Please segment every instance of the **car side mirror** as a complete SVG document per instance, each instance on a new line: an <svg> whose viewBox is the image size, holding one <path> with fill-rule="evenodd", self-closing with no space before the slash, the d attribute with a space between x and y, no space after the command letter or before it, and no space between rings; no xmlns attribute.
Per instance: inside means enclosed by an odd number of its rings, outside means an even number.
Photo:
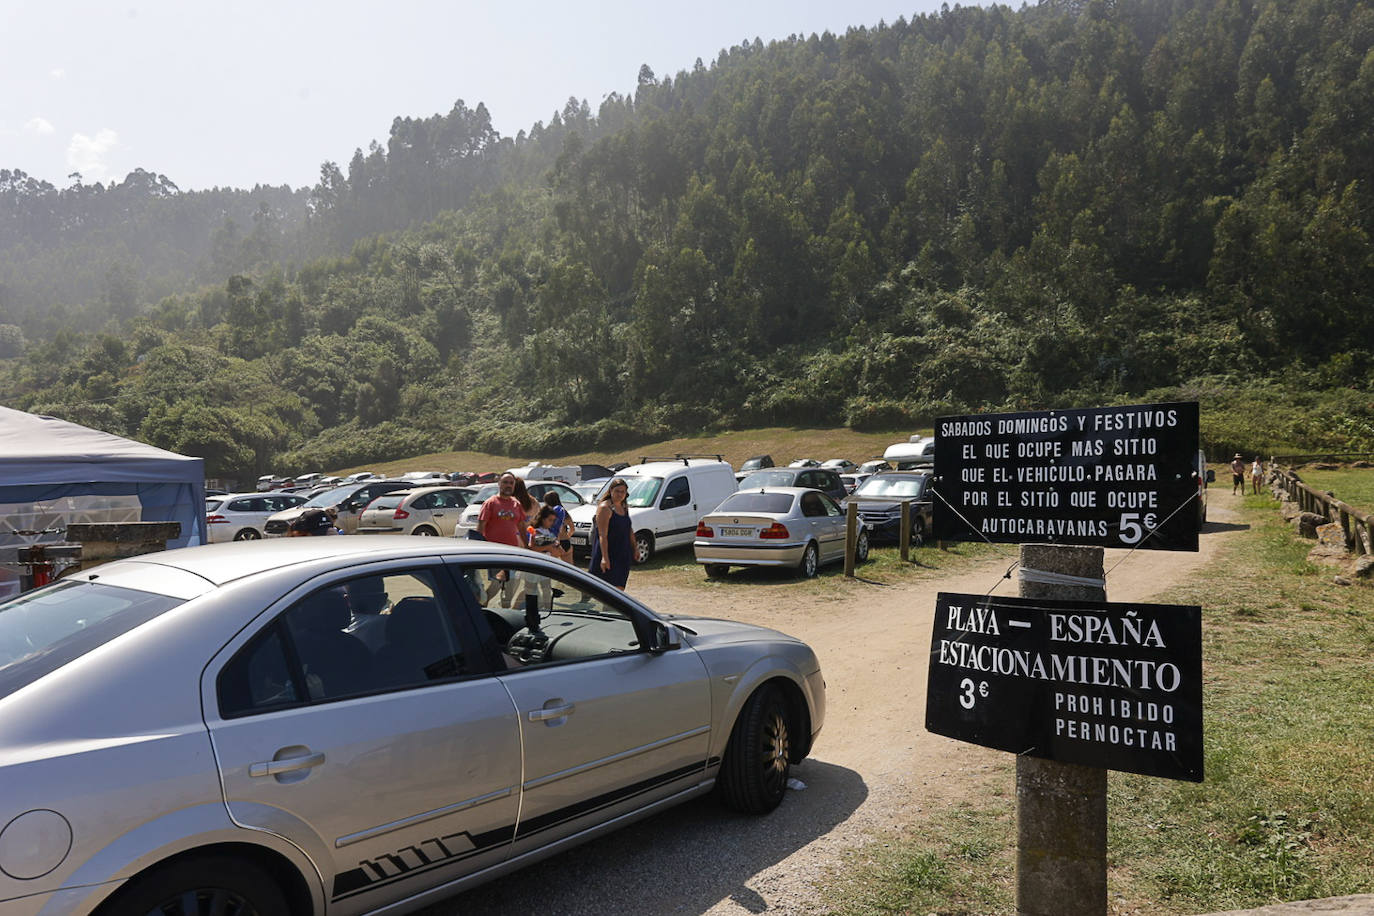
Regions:
<svg viewBox="0 0 1374 916"><path fill-rule="evenodd" d="M657 654L681 648L681 637L678 628L670 624L659 622L655 622L650 644L648 648L650 652Z"/></svg>

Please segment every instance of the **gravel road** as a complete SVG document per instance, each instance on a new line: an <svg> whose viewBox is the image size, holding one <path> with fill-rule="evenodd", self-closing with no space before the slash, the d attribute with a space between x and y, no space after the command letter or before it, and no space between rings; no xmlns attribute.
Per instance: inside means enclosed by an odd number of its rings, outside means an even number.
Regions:
<svg viewBox="0 0 1374 916"><path fill-rule="evenodd" d="M943 591L1016 595L1016 583L1000 580L1008 563L998 559L957 575L898 586L837 579L838 595L802 605L790 602L785 607L757 589L718 590L707 613L777 628L806 640L817 651L828 685L828 719L810 759L793 772L806 789L790 793L778 810L763 818L740 817L709 798L692 802L424 910L426 916L491 916L514 913L565 914L707 914L711 916L768 913L804 916L826 912L820 886L845 853L889 829L900 827L925 805L944 806L970 793L1001 754L932 735L923 730L927 658L936 594ZM1227 496L1215 491L1198 554L1139 550L1113 569L1126 551L1107 550L1107 595L1113 601L1146 600L1203 569L1237 530ZM635 585L631 576L631 592L657 609L699 605L701 591Z"/></svg>

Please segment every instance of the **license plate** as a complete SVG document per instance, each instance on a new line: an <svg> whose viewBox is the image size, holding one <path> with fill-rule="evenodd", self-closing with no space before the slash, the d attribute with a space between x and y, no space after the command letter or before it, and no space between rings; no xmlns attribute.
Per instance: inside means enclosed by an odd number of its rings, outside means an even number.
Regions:
<svg viewBox="0 0 1374 916"><path fill-rule="evenodd" d="M589 541L586 535L572 534L571 541L573 544L584 545Z"/></svg>
<svg viewBox="0 0 1374 916"><path fill-rule="evenodd" d="M731 537L750 537L755 533L755 529L744 527L721 527L722 536Z"/></svg>

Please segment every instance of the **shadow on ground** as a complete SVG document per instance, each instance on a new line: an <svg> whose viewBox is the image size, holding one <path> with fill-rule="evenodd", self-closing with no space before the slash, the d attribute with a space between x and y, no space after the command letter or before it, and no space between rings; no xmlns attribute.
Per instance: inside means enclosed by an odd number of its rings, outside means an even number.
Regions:
<svg viewBox="0 0 1374 916"><path fill-rule="evenodd" d="M868 795L867 786L855 771L811 759L792 772L807 788L789 792L778 810L761 817L743 816L724 807L713 795L695 800L427 908L421 916L491 916L514 913L536 913L546 916L581 914L635 914L641 916L702 913L729 897L751 912L764 912L768 904L746 885L753 876L779 862L847 819Z"/></svg>

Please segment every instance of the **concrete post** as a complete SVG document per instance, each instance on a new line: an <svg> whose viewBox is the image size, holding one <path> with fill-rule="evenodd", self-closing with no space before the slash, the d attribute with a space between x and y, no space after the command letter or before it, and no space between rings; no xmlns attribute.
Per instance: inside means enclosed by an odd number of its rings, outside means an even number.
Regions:
<svg viewBox="0 0 1374 916"><path fill-rule="evenodd" d="M1106 860L1107 826L1107 770L1025 756L1017 757L1017 873L1016 910L1019 916L1104 916L1107 912ZM1102 547L1070 547L1050 545L1021 545L1020 567L1098 580L1104 576ZM1105 601L1105 588L1076 585L1052 585L1022 581L1020 591L1021 597Z"/></svg>

